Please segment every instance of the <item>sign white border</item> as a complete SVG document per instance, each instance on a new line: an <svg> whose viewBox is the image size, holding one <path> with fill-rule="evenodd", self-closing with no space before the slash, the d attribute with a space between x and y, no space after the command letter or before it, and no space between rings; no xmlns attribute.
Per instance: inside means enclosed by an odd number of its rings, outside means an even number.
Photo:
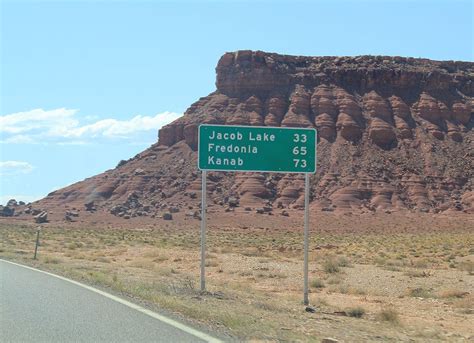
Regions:
<svg viewBox="0 0 474 343"><path fill-rule="evenodd" d="M316 128L294 127L285 127L263 126L239 125L208 124L200 124L198 127L198 146L197 151L198 155L197 162L198 169L202 171L217 172L219 171L224 172L253 172L258 173L260 172L292 174L315 174L317 170L317 142L318 136ZM273 129L302 130L313 130L315 133L314 162L314 170L310 171L294 171L272 170L251 170L229 169L204 169L200 168L200 130L201 126L213 126L243 128L259 128L266 129L268 128Z"/></svg>

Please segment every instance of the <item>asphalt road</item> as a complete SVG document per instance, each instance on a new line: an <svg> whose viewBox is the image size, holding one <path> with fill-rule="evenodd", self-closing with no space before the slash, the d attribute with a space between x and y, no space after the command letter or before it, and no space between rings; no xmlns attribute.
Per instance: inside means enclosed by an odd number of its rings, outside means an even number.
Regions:
<svg viewBox="0 0 474 343"><path fill-rule="evenodd" d="M61 279L40 272L15 265L0 260L0 342L203 342L212 340L212 338L179 323L166 323L147 314L98 293Z"/></svg>

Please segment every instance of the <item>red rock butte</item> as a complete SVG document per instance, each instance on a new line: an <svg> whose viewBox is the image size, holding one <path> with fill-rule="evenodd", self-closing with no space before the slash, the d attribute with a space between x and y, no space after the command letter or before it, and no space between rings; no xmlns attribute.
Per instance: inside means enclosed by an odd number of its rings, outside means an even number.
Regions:
<svg viewBox="0 0 474 343"><path fill-rule="evenodd" d="M171 207L199 209L201 175L197 169L197 131L199 123L299 127L315 127L318 131L318 172L312 177L311 196L311 211L391 212L404 211L474 213L473 158L474 62L434 61L426 59L382 56L332 57L313 57L289 56L257 51L238 51L224 54L217 64L216 91L192 104L183 116L160 130L157 143L128 161L123 161L114 169L52 193L32 206L47 209L67 206L84 208L84 204L93 202L93 207L119 217L154 216ZM211 172L208 181L209 201L217 207L262 208L302 208L304 201L304 176L292 174Z"/></svg>

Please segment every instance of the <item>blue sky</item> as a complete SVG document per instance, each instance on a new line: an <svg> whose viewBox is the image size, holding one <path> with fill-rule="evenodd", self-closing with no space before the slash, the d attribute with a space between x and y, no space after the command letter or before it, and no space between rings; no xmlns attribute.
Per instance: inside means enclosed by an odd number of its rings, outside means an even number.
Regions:
<svg viewBox="0 0 474 343"><path fill-rule="evenodd" d="M112 168L122 159L130 158L156 141L158 128L178 117L191 103L215 90L215 65L223 52L244 49L260 50L297 55L397 55L446 60L473 61L473 9L471 1L204 1L48 1L0 0L0 204L12 197L28 201L41 198L51 191Z"/></svg>

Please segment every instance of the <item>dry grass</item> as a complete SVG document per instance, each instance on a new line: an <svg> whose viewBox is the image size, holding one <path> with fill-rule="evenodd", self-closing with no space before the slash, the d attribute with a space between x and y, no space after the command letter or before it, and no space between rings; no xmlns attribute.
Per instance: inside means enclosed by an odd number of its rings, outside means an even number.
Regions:
<svg viewBox="0 0 474 343"><path fill-rule="evenodd" d="M441 291L438 295L438 297L443 299L450 298L462 298L470 294L468 292L460 290L452 289L448 289L450 290L445 290Z"/></svg>
<svg viewBox="0 0 474 343"><path fill-rule="evenodd" d="M54 257L50 256L44 256L46 257L42 258L42 261L47 264L58 264L62 262L63 261L59 258Z"/></svg>
<svg viewBox="0 0 474 343"><path fill-rule="evenodd" d="M0 225L0 257L14 260L41 268L143 300L152 306L158 306L209 326L212 330L223 331L239 340L286 341L317 341L326 336L340 337L342 341L356 341L376 330L386 340L407 341L423 327L430 325L447 332L469 332L469 325L443 311L447 305L467 322L473 308L471 284L472 264L463 258L472 254L473 235L464 232L438 233L427 235L409 233L379 234L318 234L311 243L310 258L311 304L319 309L315 314L307 314L302 307L302 263L301 234L295 231L239 230L224 229L208 230L208 252L206 257L208 293L202 294L197 288L199 280L199 231L148 227L131 230L47 227L43 229L38 261L32 261L35 227ZM444 318L442 329L434 319L433 312ZM443 275L447 273L459 284L451 285ZM393 325L380 326L380 321L392 324L405 323L394 330ZM341 326L349 336L341 336ZM418 320L404 320L405 316ZM404 308L400 314L395 308ZM432 302L435 296L440 303ZM376 292L387 288L387 292Z"/></svg>
<svg viewBox="0 0 474 343"><path fill-rule="evenodd" d="M459 311L461 313L470 315L474 314L474 295L471 294L461 299L457 300L453 302L453 307Z"/></svg>
<svg viewBox="0 0 474 343"><path fill-rule="evenodd" d="M346 313L349 317L362 318L366 312L365 309L360 306L356 307L348 309L345 311Z"/></svg>
<svg viewBox="0 0 474 343"><path fill-rule="evenodd" d="M378 313L377 318L382 321L388 322L394 324L398 324L400 323L399 316L398 312L392 307L388 307L383 309Z"/></svg>
<svg viewBox="0 0 474 343"><path fill-rule="evenodd" d="M311 285L311 288L321 289L325 287L326 287L324 281L320 279L316 278L314 278L311 282L310 287Z"/></svg>
<svg viewBox="0 0 474 343"><path fill-rule="evenodd" d="M431 276L431 272L430 271L422 270L409 270L405 272L404 275L411 277L427 277Z"/></svg>
<svg viewBox="0 0 474 343"><path fill-rule="evenodd" d="M460 270L467 271L469 275L474 275L474 262L472 261L466 261L459 263L458 267Z"/></svg>
<svg viewBox="0 0 474 343"><path fill-rule="evenodd" d="M343 267L347 267L350 265L349 261L346 257L340 256L333 256L331 255L326 258L325 259L323 263L323 270L327 273L331 274L340 272L342 266Z"/></svg>
<svg viewBox="0 0 474 343"><path fill-rule="evenodd" d="M410 289L408 291L408 295L413 297L424 298L433 298L434 296L431 290L423 288L424 287L416 287L418 288Z"/></svg>

